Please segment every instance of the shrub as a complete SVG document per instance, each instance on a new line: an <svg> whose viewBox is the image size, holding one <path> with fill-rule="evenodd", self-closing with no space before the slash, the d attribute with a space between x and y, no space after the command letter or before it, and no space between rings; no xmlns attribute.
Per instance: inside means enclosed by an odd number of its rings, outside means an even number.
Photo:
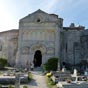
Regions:
<svg viewBox="0 0 88 88"><path fill-rule="evenodd" d="M3 58L0 58L0 68L4 68L7 64L7 60Z"/></svg>
<svg viewBox="0 0 88 88"><path fill-rule="evenodd" d="M51 77L47 77L46 75L46 81L48 88L57 88L55 84L55 81L54 83Z"/></svg>
<svg viewBox="0 0 88 88"><path fill-rule="evenodd" d="M15 88L11 85L10 84L8 88Z"/></svg>
<svg viewBox="0 0 88 88"><path fill-rule="evenodd" d="M28 88L28 87L24 85L23 88Z"/></svg>
<svg viewBox="0 0 88 88"><path fill-rule="evenodd" d="M32 76L31 72L28 72L28 80L31 81L32 80Z"/></svg>
<svg viewBox="0 0 88 88"><path fill-rule="evenodd" d="M56 71L58 66L58 58L50 58L44 65L44 70L49 71Z"/></svg>
<svg viewBox="0 0 88 88"><path fill-rule="evenodd" d="M51 73L47 73L46 75L47 77L51 77L53 75Z"/></svg>

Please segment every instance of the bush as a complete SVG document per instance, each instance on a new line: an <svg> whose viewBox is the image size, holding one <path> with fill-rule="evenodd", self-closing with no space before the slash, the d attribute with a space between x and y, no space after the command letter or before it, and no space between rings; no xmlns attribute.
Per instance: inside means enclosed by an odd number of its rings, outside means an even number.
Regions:
<svg viewBox="0 0 88 88"><path fill-rule="evenodd" d="M47 61L48 62L44 64L44 70L47 71L56 71L58 66L58 58L51 58Z"/></svg>
<svg viewBox="0 0 88 88"><path fill-rule="evenodd" d="M54 83L51 77L47 77L46 75L46 81L48 88L57 88L55 84L55 81Z"/></svg>
<svg viewBox="0 0 88 88"><path fill-rule="evenodd" d="M15 88L11 85L10 84L8 88Z"/></svg>
<svg viewBox="0 0 88 88"><path fill-rule="evenodd" d="M28 88L28 87L24 85L23 88Z"/></svg>
<svg viewBox="0 0 88 88"><path fill-rule="evenodd" d="M3 58L0 58L0 68L4 68L7 64L7 60Z"/></svg>
<svg viewBox="0 0 88 88"><path fill-rule="evenodd" d="M32 80L32 76L31 72L28 72L28 80L31 81Z"/></svg>
<svg viewBox="0 0 88 88"><path fill-rule="evenodd" d="M47 73L46 75L47 77L51 77L53 75L51 73Z"/></svg>

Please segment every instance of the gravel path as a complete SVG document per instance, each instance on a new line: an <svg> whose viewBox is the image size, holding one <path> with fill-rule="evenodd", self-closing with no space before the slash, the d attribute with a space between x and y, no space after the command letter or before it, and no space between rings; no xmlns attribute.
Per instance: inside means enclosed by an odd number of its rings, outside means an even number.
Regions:
<svg viewBox="0 0 88 88"><path fill-rule="evenodd" d="M47 88L46 82L45 81L45 77L43 76L41 71L34 71L32 72L33 78L34 79L30 82L29 87L30 88Z"/></svg>

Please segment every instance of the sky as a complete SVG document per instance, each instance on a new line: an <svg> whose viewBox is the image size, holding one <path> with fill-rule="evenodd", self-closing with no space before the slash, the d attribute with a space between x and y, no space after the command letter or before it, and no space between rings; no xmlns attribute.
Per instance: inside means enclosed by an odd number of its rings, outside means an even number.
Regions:
<svg viewBox="0 0 88 88"><path fill-rule="evenodd" d="M4 31L14 29L18 29L19 27L19 19L23 18L24 17L29 14L30 14L35 11L39 9L40 9L46 12L51 14L53 13L59 15L59 17L63 18L64 19L63 24L66 28L67 27L71 24L69 23L75 23L76 26L80 25L85 26L86 29L88 29L88 0L0 0L0 31Z"/></svg>

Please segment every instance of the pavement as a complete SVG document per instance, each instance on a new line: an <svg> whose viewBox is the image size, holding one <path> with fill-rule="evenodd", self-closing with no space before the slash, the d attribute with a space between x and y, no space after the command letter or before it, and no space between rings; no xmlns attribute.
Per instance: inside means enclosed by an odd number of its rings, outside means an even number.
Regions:
<svg viewBox="0 0 88 88"><path fill-rule="evenodd" d="M41 68L35 68L34 71L31 71L32 73L33 78L31 82L28 84L27 85L28 88L47 88L46 81L45 80L45 76L44 76L42 71ZM19 88L22 88L22 84L21 87Z"/></svg>

